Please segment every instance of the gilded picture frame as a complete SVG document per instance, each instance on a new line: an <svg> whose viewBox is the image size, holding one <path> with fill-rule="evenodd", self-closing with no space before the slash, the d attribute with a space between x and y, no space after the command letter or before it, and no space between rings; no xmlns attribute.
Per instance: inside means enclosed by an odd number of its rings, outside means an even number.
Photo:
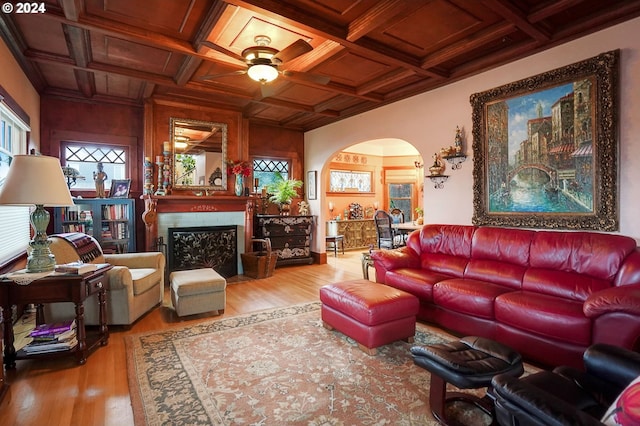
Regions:
<svg viewBox="0 0 640 426"><path fill-rule="evenodd" d="M619 50L613 50L589 59L473 95L469 98L472 106L474 163L473 170L474 210L472 222L477 225L532 228L616 231L619 226L617 178L618 174L617 107Z"/></svg>

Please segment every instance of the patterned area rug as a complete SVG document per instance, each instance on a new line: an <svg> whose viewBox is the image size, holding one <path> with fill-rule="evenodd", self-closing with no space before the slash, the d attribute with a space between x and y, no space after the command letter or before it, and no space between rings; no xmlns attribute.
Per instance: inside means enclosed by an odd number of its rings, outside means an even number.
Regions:
<svg viewBox="0 0 640 426"><path fill-rule="evenodd" d="M316 425L436 425L428 406L429 373L413 364L409 349L413 344L398 342L382 347L376 356L368 356L358 348L355 342L336 331L328 331L322 326L319 302L228 318L163 331L133 335L127 338L127 362L130 390L136 425L281 425L285 424ZM430 344L451 340L452 336L436 335L419 323L415 344ZM481 425L490 423L488 417L473 409L460 413L465 424Z"/></svg>

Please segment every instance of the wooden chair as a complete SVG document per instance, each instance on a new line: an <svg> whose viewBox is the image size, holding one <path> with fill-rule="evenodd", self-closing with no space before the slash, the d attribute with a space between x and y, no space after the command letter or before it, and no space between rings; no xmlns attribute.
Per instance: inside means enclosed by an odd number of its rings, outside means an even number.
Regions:
<svg viewBox="0 0 640 426"><path fill-rule="evenodd" d="M404 240L401 233L392 227L393 220L390 214L383 210L377 210L374 215L374 219L376 228L378 247L388 249L394 249L405 245Z"/></svg>

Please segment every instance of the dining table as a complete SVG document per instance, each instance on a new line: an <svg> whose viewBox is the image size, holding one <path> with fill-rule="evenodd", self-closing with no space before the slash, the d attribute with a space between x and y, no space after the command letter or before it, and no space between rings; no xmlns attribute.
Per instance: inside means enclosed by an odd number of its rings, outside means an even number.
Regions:
<svg viewBox="0 0 640 426"><path fill-rule="evenodd" d="M411 220L410 222L406 222L392 223L392 228L398 232L402 237L403 242L407 243L406 242L408 235L413 231L421 229L423 225L421 224L417 224Z"/></svg>

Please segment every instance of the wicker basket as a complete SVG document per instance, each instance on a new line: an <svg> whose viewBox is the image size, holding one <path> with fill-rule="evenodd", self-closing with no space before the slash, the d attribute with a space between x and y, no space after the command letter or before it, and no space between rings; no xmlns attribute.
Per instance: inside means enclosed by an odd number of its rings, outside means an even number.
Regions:
<svg viewBox="0 0 640 426"><path fill-rule="evenodd" d="M264 278L272 276L276 265L277 257L277 253L272 253L271 244L269 237L264 239L252 239L252 243L261 243L261 249L257 252L247 252L241 254L241 258L245 276L247 276L258 279Z"/></svg>

